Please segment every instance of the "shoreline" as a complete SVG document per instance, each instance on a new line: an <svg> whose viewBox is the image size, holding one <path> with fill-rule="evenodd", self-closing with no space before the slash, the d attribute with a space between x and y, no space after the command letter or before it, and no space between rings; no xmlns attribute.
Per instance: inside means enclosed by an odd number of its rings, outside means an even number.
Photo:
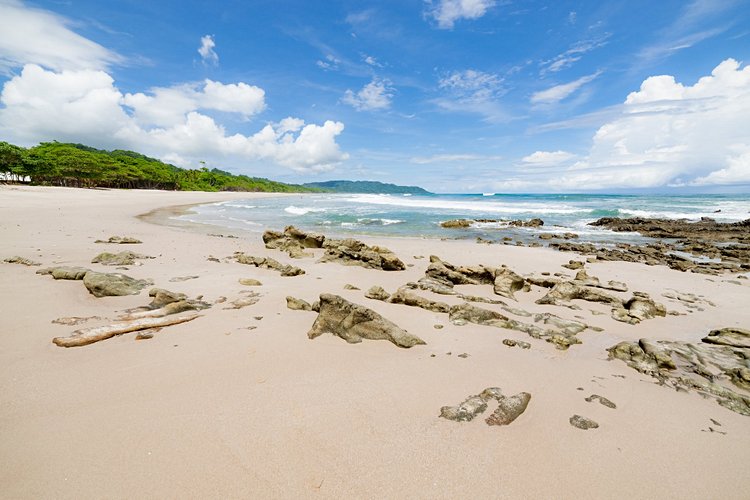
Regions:
<svg viewBox="0 0 750 500"><path fill-rule="evenodd" d="M750 419L696 393L675 390L607 355L608 347L641 340L699 343L712 330L725 327L750 328L750 282L629 262L599 261L582 264L590 276L627 284L627 292L604 291L624 301L640 290L665 306L668 314L632 324L614 320L608 304L579 300L557 305L536 303L550 291L539 284L515 291L515 300L495 294L491 284L455 284L455 292L506 303L469 302L529 325L544 325L534 317L548 313L589 327L575 335L581 342L561 351L553 343L518 330L452 321L447 313L365 297L374 284L391 293L428 275L431 254L457 267L505 266L525 279L573 279L578 270L562 267L580 256L551 249L478 244L473 241L363 237L365 244L383 244L406 264L401 272L319 262L325 249L309 248L314 257L292 258L280 250L266 248L257 233L230 238L209 236L215 229L159 223L198 204L248 197L248 193L124 192L47 188L0 189L2 260L15 254L43 264L31 267L1 262L0 300L11 313L0 316L0 464L4 494L18 498L77 498L155 496L428 498L577 496L582 498L739 497L749 484L744 468L750 448ZM311 340L307 335L318 313L287 308L287 295L312 303L324 293L335 294L375 312L427 343L404 349L382 339L352 344L327 333ZM60 348L51 341L82 328L113 324L124 311L148 305L150 286L167 289L208 305L195 320L164 328L143 341L128 333L82 347ZM527 410L508 426L488 426L485 422L498 403L472 421L456 422L439 417L443 406L456 405L489 387L500 387L504 395L532 394ZM136 295L96 298L81 282L36 275L39 268L63 265L84 267L100 273L120 273L154 282ZM305 275L286 277L275 271L237 262L235 251L303 268ZM103 252L133 251L150 257L122 267L90 262ZM416 295L454 307L465 302L458 296L409 287ZM142 244L124 245L94 243L114 235L136 237ZM596 421L600 427L583 431L568 422L574 414ZM53 323L63 317L91 318L75 326ZM615 409L584 399L595 394L617 404ZM530 350L501 343L504 339L529 343ZM260 286L242 285L240 279L258 279ZM694 303L667 297L692 294Z"/></svg>

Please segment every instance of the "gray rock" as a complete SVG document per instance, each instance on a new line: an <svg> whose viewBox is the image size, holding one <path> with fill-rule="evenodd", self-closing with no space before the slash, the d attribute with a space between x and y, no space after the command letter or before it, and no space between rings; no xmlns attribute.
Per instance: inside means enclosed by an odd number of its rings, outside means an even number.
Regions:
<svg viewBox="0 0 750 500"><path fill-rule="evenodd" d="M138 280L120 273L100 273L89 270L82 279L84 284L91 294L97 297L113 296L136 295L145 287L153 284L152 280Z"/></svg>
<svg viewBox="0 0 750 500"><path fill-rule="evenodd" d="M582 416L578 415L573 415L569 420L570 424L575 427L583 430L594 429L598 428L599 424L592 420Z"/></svg>
<svg viewBox="0 0 750 500"><path fill-rule="evenodd" d="M331 294L320 294L319 314L307 335L312 340L326 332L340 337L350 343L359 343L362 339L379 340L387 340L400 347L408 348L425 343L422 339L404 330L374 311L363 306L352 303L339 296Z"/></svg>

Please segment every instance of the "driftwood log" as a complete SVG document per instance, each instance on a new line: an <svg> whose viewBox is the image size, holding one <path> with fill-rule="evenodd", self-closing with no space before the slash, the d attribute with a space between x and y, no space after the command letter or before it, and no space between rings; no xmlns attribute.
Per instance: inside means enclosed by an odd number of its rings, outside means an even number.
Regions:
<svg viewBox="0 0 750 500"><path fill-rule="evenodd" d="M53 343L62 347L76 347L88 345L99 341L108 339L114 336L136 331L173 325L191 321L199 317L199 313L190 315L173 317L140 318L130 321L125 321L103 326L87 328L77 330L67 337L57 337L53 339Z"/></svg>

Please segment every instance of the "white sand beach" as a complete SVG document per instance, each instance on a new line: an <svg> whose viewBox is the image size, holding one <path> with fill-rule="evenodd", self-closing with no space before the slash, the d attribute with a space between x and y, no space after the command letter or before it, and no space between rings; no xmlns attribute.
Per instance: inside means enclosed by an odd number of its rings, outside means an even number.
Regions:
<svg viewBox="0 0 750 500"><path fill-rule="evenodd" d="M681 272L664 267L620 262L595 262L585 265L590 276L627 283L629 292L610 292L624 299L641 290L674 313L633 324L613 320L608 305L575 300L581 310L534 303L548 291L538 285L509 299L493 295L492 286L456 285L458 292L502 300L529 313L548 313L596 327L577 334L582 343L563 350L519 331L473 324L453 325L446 314L365 298L365 292L376 284L391 292L424 276L431 254L458 266L506 266L522 276L562 273L571 279L577 272L560 266L581 256L547 249L420 239L360 238L366 243L388 247L408 266L401 272L317 262L324 250L314 249L315 257L295 259L265 246L258 235L169 222L172 207L268 194L98 190L0 186L0 260L17 254L42 265L28 266L0 262L0 498L746 498L750 487L750 418L718 405L715 399L659 385L656 380L608 357L607 349L620 342L642 339L698 342L712 330L725 327L750 328L750 280ZM81 347L62 348L51 342L80 328L109 324L127 309L149 304L148 287L137 295L97 298L80 282L35 274L41 268L64 265L125 274L212 304L193 321L163 328L150 339L136 340L133 332ZM351 344L329 333L311 340L307 335L318 313L287 309L287 295L312 302L329 292L373 310L426 343L405 349L381 339ZM531 393L527 410L508 426L488 426L485 421L497 404L469 423L440 419L441 407L456 405L489 387L500 387L505 395ZM230 259L237 250L303 268L305 275L288 277ZM121 270L90 262L98 253L127 250L153 257ZM693 294L705 301L694 308L661 295L669 290ZM138 238L143 244L125 245L94 243L114 235ZM599 428L582 430L568 423L573 414L597 421ZM453 305L463 302L457 297L416 290L421 295ZM257 303L236 309L229 306L252 291L259 294ZM99 317L75 326L52 323L60 317ZM598 394L617 404L614 409L584 398ZM531 349L504 346L502 339L530 342ZM240 278L257 278L262 286L240 285ZM475 303L479 307L506 313L495 304Z"/></svg>

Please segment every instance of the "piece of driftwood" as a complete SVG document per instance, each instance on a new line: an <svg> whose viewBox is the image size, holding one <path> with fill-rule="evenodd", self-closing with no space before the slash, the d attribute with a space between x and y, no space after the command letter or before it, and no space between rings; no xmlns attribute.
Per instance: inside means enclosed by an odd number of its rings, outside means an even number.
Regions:
<svg viewBox="0 0 750 500"><path fill-rule="evenodd" d="M159 327L169 326L194 320L200 316L199 313L185 316L171 316L152 318L142 318L131 321L120 322L98 327L94 327L77 330L67 337L57 337L53 339L53 343L62 347L74 347L83 346L107 339L117 335L142 330Z"/></svg>

